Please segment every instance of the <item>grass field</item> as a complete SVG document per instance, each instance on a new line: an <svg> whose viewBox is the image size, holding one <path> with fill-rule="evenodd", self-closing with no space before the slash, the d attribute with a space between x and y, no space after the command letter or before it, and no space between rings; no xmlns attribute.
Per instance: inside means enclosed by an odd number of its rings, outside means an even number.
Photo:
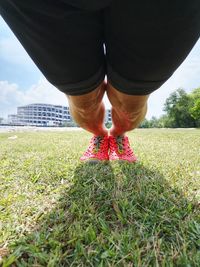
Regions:
<svg viewBox="0 0 200 267"><path fill-rule="evenodd" d="M16 133L17 139L8 139L11 133L0 133L0 260L3 267L12 266L46 266L50 267L69 266L165 266L200 266L200 130L173 130L136 130L128 135L140 162L135 164L109 163L90 166L79 162L79 158L87 146L90 136L85 132L54 132Z"/></svg>

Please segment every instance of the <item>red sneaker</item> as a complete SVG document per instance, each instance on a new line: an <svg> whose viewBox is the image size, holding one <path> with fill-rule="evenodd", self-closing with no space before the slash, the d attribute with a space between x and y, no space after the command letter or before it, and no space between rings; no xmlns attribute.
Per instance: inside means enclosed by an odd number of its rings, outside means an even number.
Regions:
<svg viewBox="0 0 200 267"><path fill-rule="evenodd" d="M109 140L108 136L100 137L102 136L93 136L90 141L89 147L80 159L82 161L89 161L93 162L100 161L109 160L108 152L109 144Z"/></svg>
<svg viewBox="0 0 200 267"><path fill-rule="evenodd" d="M119 136L115 137L113 136L109 136L109 144L110 150L109 159L112 160L121 160L131 162L135 162L137 161L137 157L134 154L133 150L131 149L129 141L127 136Z"/></svg>

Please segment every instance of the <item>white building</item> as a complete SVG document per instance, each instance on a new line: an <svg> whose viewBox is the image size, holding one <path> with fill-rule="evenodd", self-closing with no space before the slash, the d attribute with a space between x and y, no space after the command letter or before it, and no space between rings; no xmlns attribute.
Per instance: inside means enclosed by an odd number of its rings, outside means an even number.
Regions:
<svg viewBox="0 0 200 267"><path fill-rule="evenodd" d="M16 114L9 114L8 117L8 123L11 123L15 125L21 125L23 124L19 122L18 115Z"/></svg>
<svg viewBox="0 0 200 267"><path fill-rule="evenodd" d="M112 123L112 120L111 111L109 108L107 111L106 109L105 116L105 123Z"/></svg>
<svg viewBox="0 0 200 267"><path fill-rule="evenodd" d="M39 103L35 104L31 104L23 106L17 107L17 114L12 114L8 115L8 123L11 124L16 125L37 126L61 126L68 122L72 122L73 120L70 114L70 111L68 106L55 105L49 104L42 104L44 103L38 104ZM110 110L106 110L105 115L105 123L112 122L111 116L111 112Z"/></svg>
<svg viewBox="0 0 200 267"><path fill-rule="evenodd" d="M8 119L10 124L20 125L39 126L60 126L67 122L71 122L72 120L69 109L69 107L65 106L58 105L44 104L28 104L30 105L21 106L17 108L17 114L14 114L8 115Z"/></svg>

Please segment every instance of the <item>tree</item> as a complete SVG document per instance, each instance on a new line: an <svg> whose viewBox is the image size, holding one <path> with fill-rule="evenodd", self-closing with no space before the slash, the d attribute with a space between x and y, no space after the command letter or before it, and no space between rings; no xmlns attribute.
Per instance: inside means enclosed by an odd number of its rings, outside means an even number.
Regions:
<svg viewBox="0 0 200 267"><path fill-rule="evenodd" d="M154 115L150 120L144 119L139 127L142 128L173 128L178 127L182 128L193 127L200 127L200 88L193 90L189 95L182 89L178 89L172 93L170 95L166 100L164 107L164 111L167 113L158 118L157 119Z"/></svg>
<svg viewBox="0 0 200 267"><path fill-rule="evenodd" d="M139 128L149 128L149 122L146 118L140 123Z"/></svg>
<svg viewBox="0 0 200 267"><path fill-rule="evenodd" d="M191 99L192 105L193 106L191 106L189 111L191 115L195 120L196 122L196 126L199 127L200 127L200 88L196 88L198 89L193 90L191 94L190 92L190 95L189 95Z"/></svg>
<svg viewBox="0 0 200 267"><path fill-rule="evenodd" d="M164 111L166 111L168 118L168 127L196 127L196 123L194 117L191 116L190 110L192 106L192 100L190 96L182 89L177 89L176 91L171 94L170 95L167 99L164 105Z"/></svg>
<svg viewBox="0 0 200 267"><path fill-rule="evenodd" d="M107 129L110 129L112 126L112 122L106 122L105 125Z"/></svg>
<svg viewBox="0 0 200 267"><path fill-rule="evenodd" d="M158 121L158 128L170 128L172 123L170 117L169 116L165 114L166 115L163 115L157 119Z"/></svg>

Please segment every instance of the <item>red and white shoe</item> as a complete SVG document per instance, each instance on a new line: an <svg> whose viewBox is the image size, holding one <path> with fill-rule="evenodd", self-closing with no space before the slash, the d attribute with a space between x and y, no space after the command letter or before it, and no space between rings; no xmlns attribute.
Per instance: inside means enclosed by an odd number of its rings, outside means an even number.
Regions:
<svg viewBox="0 0 200 267"><path fill-rule="evenodd" d="M109 160L118 160L122 161L135 162L137 161L137 157L134 154L133 150L131 149L129 141L127 136L119 136L115 137L113 136L109 136L109 145L110 151L109 156Z"/></svg>
<svg viewBox="0 0 200 267"><path fill-rule="evenodd" d="M109 137L107 136L102 137L100 136L93 136L90 141L89 147L80 159L82 161L86 161L95 162L109 160L108 150L109 148Z"/></svg>

